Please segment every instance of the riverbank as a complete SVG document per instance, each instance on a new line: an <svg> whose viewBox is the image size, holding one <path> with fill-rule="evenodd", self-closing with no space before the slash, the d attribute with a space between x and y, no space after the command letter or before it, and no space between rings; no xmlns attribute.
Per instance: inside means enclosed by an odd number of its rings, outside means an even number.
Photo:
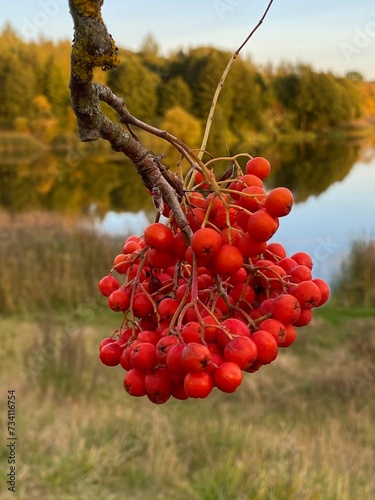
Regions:
<svg viewBox="0 0 375 500"><path fill-rule="evenodd" d="M30 134L24 133L12 132L0 131L0 154L18 154L28 152L43 151L49 148L49 146L45 144Z"/></svg>
<svg viewBox="0 0 375 500"><path fill-rule="evenodd" d="M250 148L262 146L266 146L276 141L281 143L310 142L318 139L333 140L347 140L362 139L371 136L375 134L375 117L369 117L365 119L354 120L338 127L323 129L315 131L302 131L295 129L290 129L286 131L258 132L252 132L247 135L246 139L241 147ZM50 149L59 152L68 152L77 149L78 146L84 148L77 135L72 133L68 134L62 134L56 137L51 144L44 143L32 134L7 131L0 131L0 153L7 154L16 154L31 151L44 151ZM95 142L95 149L106 150L110 151L109 146L103 141ZM141 136L146 136L143 132ZM93 145L89 146L92 150Z"/></svg>

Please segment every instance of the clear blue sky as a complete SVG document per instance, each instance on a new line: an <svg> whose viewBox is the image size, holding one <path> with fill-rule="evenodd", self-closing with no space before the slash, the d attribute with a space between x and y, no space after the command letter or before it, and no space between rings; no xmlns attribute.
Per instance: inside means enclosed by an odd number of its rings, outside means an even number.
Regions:
<svg viewBox="0 0 375 500"><path fill-rule="evenodd" d="M342 74L352 70L360 71L368 80L375 80L375 0L275 0L265 21L246 47L245 52L251 55L254 62L261 64L278 64L282 61L309 63L316 69ZM137 50L148 34L152 34L163 52L200 45L212 45L233 51L239 46L260 18L267 4L267 0L181 0L139 0L133 1L105 0L103 10L104 19L118 46ZM25 40L36 39L41 36L55 40L72 37L72 24L68 7L68 0L16 0L3 2L0 28L8 21Z"/></svg>

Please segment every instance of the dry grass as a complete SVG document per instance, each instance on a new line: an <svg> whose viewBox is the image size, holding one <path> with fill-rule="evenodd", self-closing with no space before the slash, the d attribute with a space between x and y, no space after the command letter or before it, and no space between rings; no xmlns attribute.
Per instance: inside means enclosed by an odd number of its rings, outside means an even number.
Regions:
<svg viewBox="0 0 375 500"><path fill-rule="evenodd" d="M215 392L205 401L170 401L159 408L145 399L130 398L122 389L122 369L103 367L98 360L98 343L118 326L118 315L99 307L102 298L96 299L98 279L106 273L120 242L101 237L53 214L8 215L0 213L0 313L5 313L0 320L0 390L4 398L8 389L17 389L17 494L11 498L29 499L168 500L332 500L371 499L375 497L375 482L372 469L375 462L375 323L373 309L367 317L356 317L355 310L322 310L310 326L300 333L297 343L281 354L275 363L246 378L239 390L233 396ZM7 448L3 445L0 449L0 458L7 462ZM1 479L6 481L6 469L1 470ZM6 411L1 399L1 419Z"/></svg>
<svg viewBox="0 0 375 500"><path fill-rule="evenodd" d="M230 499L331 500L372 499L375 494L372 466L375 461L374 380L375 326L374 320L349 320L337 327L318 318L301 336L299 344L282 354L274 364L246 377L246 381L234 395L225 395L215 391L206 401L169 402L159 408L145 399L130 398L122 389L122 370L100 366L97 356L97 344L114 325L113 313L99 314L93 310L82 318L47 316L37 323L8 318L2 320L1 394L14 387L17 391L18 478L18 499L120 499L193 500ZM324 347L321 339L328 335L337 339L334 346ZM365 347L352 332L367 331Z"/></svg>
<svg viewBox="0 0 375 500"><path fill-rule="evenodd" d="M0 211L0 313L27 312L65 307L71 309L92 301L97 293L97 284L100 278L109 271L114 255L119 254L120 240L101 236L90 230L77 226L77 221L57 214L37 212L14 215Z"/></svg>
<svg viewBox="0 0 375 500"><path fill-rule="evenodd" d="M353 241L351 247L349 254L346 259L342 262L339 272L336 274L333 285L333 290L337 301L342 304L349 307L358 306L375 306L375 240L370 238L360 241Z"/></svg>

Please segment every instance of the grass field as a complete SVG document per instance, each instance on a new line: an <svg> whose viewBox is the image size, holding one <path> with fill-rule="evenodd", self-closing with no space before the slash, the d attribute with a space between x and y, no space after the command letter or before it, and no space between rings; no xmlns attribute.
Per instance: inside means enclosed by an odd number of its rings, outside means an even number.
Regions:
<svg viewBox="0 0 375 500"><path fill-rule="evenodd" d="M145 398L130 398L122 387L123 369L103 367L98 358L98 343L118 326L118 314L105 310L96 283L106 273L121 243L94 233L54 214L0 214L0 420L3 432L0 449L1 469L0 499L92 500L372 500L375 496L375 308L340 308L328 305L316 311L313 322L299 333L296 344L281 353L277 360L254 374L247 374L237 393L226 395L214 390L207 400L171 401L161 406L154 405ZM7 393L16 390L16 466L17 494L6 492L9 451L7 447Z"/></svg>
<svg viewBox="0 0 375 500"><path fill-rule="evenodd" d="M207 400L171 401L161 406L154 405L144 398L130 398L122 388L122 369L103 367L98 360L98 343L116 324L116 314L86 307L63 315L49 314L32 321L15 315L1 318L1 366L2 422L5 415L4 399L9 389L15 389L17 398L17 495L4 493L1 498L168 500L261 499L332 500L371 499L375 497L373 466L375 462L375 327L374 310L355 314L326 308L316 315L312 324L300 332L297 342L272 364L248 376L235 394L227 395L214 391ZM2 441L1 462L6 463L8 451ZM2 482L7 481L2 467Z"/></svg>

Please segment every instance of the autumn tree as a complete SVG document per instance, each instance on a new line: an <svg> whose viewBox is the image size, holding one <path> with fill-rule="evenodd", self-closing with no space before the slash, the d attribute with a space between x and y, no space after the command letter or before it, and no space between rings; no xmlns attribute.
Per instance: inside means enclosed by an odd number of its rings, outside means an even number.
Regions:
<svg viewBox="0 0 375 500"><path fill-rule="evenodd" d="M193 97L191 89L181 75L177 75L170 78L161 83L158 88L158 111L160 115L164 115L166 111L175 106L181 106L185 111L190 112L192 108Z"/></svg>
<svg viewBox="0 0 375 500"><path fill-rule="evenodd" d="M1 125L10 127L14 125L14 121L16 117L23 117L28 118L28 113L29 105L36 93L37 87L37 76L34 67L35 63L31 54L31 50L21 41L10 27L7 27L1 36L2 48L2 53L0 59L0 121Z"/></svg>
<svg viewBox="0 0 375 500"><path fill-rule="evenodd" d="M147 68L142 62L139 56L129 51L121 51L120 54L122 63L116 70L108 73L107 85L112 89L115 94L123 96L129 104L129 111L140 119L146 121L152 121L156 113L158 101L157 90L160 80L156 73Z"/></svg>
<svg viewBox="0 0 375 500"><path fill-rule="evenodd" d="M374 115L375 100L371 82L363 81L363 77L355 72L350 72L344 77L339 78L329 73L317 72L306 66L283 65L277 69L256 67L248 57L237 57L236 62L229 73L217 104L208 144L209 148L217 153L223 152L219 146L226 142L231 150L253 134L263 133L269 138L303 127L306 131L332 127L360 117L367 119ZM166 55L162 55L155 39L150 34L137 52L119 48L121 63L116 71L103 72L100 68L94 69L95 81L111 87L117 94L125 97L131 112L137 117L156 124L161 124L167 111L173 107L178 106L198 120L203 129L217 82L230 56L228 52L211 47L199 47ZM66 84L69 78L69 57L71 42L66 40L55 43L45 39L27 43L8 25L0 35L0 90L3 97L0 103L0 128L9 130L28 131L34 135L39 126L34 127L32 121L37 118L40 125L46 116L47 107L43 104L40 95L49 106L48 117L57 120L55 131L62 144L65 135L73 130L72 113L70 106L70 94ZM116 113L107 109L112 120L116 117ZM42 140L50 140L46 134ZM37 117L39 109L42 116Z"/></svg>
<svg viewBox="0 0 375 500"><path fill-rule="evenodd" d="M276 77L273 84L277 97L285 109L290 112L296 127L303 131L319 129L338 125L359 116L360 112L359 97L358 91L353 81L343 78L338 78L330 73L316 72L308 65L299 65L293 70L281 71Z"/></svg>

